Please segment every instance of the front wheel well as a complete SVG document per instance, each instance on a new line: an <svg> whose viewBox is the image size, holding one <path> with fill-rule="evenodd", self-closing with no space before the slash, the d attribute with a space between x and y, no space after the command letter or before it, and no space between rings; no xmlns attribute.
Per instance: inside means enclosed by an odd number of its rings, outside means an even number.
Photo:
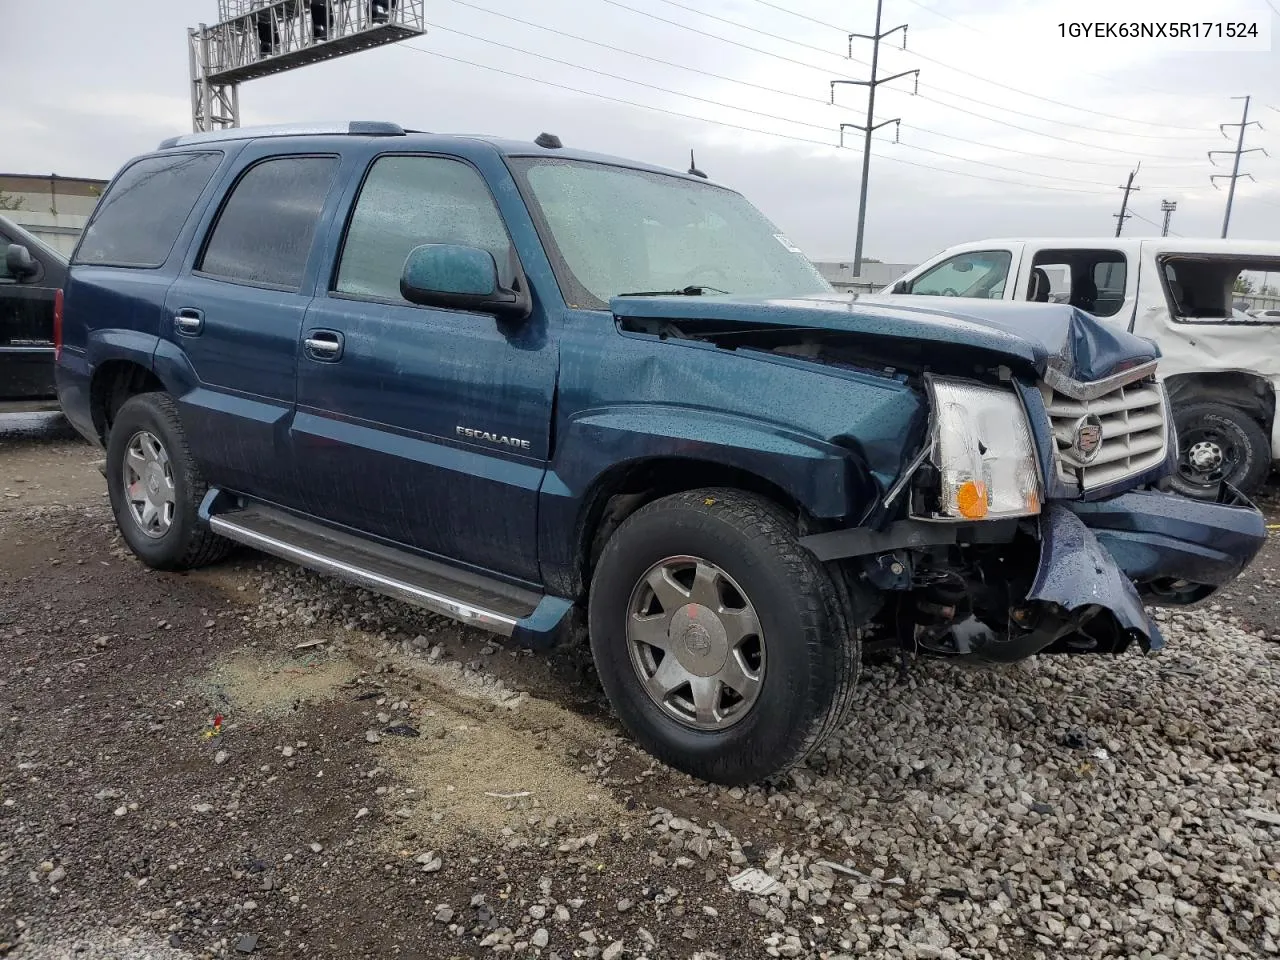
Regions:
<svg viewBox="0 0 1280 960"><path fill-rule="evenodd" d="M1223 371L1180 374L1166 378L1165 383L1171 403L1178 407L1200 402L1224 403L1242 410L1258 423L1270 437L1275 419L1276 396L1274 387L1270 381L1258 375L1241 371Z"/></svg>
<svg viewBox="0 0 1280 960"><path fill-rule="evenodd" d="M92 419L100 439L105 443L111 427L120 408L130 398L138 394L164 390L163 384L153 372L140 364L129 360L110 360L101 364L94 373L90 387L90 402Z"/></svg>
<svg viewBox="0 0 1280 960"><path fill-rule="evenodd" d="M664 497L700 488L715 487L729 488L760 495L775 503L795 518L799 531L807 533L811 520L806 510L783 488L746 470L719 463L674 457L651 459L616 467L598 480L592 493L588 496L579 535L576 593L584 596L599 557L611 535L623 521L646 504Z"/></svg>

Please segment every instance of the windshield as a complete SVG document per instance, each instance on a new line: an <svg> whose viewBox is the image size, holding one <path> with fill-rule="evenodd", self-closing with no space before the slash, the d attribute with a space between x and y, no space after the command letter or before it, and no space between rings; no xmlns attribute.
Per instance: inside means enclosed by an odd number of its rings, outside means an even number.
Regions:
<svg viewBox="0 0 1280 960"><path fill-rule="evenodd" d="M511 161L517 175L521 178L567 301L576 308L603 309L612 297L626 293L673 291L700 286L704 295L784 297L829 292L833 289L810 262L773 224L740 195L727 189L672 176L584 161L526 158Z"/></svg>

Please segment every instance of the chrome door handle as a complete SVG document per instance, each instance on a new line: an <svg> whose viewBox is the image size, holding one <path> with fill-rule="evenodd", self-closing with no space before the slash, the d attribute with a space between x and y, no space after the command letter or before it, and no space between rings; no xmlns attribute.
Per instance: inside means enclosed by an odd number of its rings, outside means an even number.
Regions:
<svg viewBox="0 0 1280 960"><path fill-rule="evenodd" d="M178 311L174 317L174 324L178 332L189 335L199 334L203 328L203 314L198 310L186 308Z"/></svg>
<svg viewBox="0 0 1280 960"><path fill-rule="evenodd" d="M332 363L341 360L344 344L344 338L342 334L336 331L328 330L312 330L307 332L303 342L305 355L316 361Z"/></svg>
<svg viewBox="0 0 1280 960"><path fill-rule="evenodd" d="M306 346L311 352L329 355L333 355L337 353L341 345L334 341L311 338L309 338L304 341Z"/></svg>

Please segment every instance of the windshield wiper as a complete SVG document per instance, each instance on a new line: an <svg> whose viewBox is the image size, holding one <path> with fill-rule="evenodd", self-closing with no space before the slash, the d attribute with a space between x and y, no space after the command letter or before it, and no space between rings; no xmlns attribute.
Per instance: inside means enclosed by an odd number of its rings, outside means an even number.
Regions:
<svg viewBox="0 0 1280 960"><path fill-rule="evenodd" d="M681 289L622 293L617 295L623 297L631 296L640 297L675 296L701 296L706 291L728 295L729 291L706 285L690 285Z"/></svg>

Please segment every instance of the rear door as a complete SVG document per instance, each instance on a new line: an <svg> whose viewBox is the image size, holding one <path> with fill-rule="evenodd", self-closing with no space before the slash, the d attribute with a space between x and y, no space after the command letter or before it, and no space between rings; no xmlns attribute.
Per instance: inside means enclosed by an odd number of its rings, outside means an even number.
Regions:
<svg viewBox="0 0 1280 960"><path fill-rule="evenodd" d="M342 160L337 153L304 149L282 154L278 140L248 148L220 194L224 198L207 213L180 276L168 291L162 334L183 353L193 384L178 400L191 448L210 483L272 502L296 506L299 494L290 459L287 433L294 402L298 339L310 297L323 232L317 227L337 194Z"/></svg>
<svg viewBox="0 0 1280 960"><path fill-rule="evenodd" d="M52 400L55 396L54 375L53 314L55 297L65 280L65 265L61 259L19 233L10 233L0 226L0 401ZM35 263L36 274L18 278L10 273L5 262L10 244L25 246Z"/></svg>
<svg viewBox="0 0 1280 960"><path fill-rule="evenodd" d="M399 281L408 252L422 243L468 244L491 252L507 284L517 269L516 252L489 182L470 161L452 155L372 153L327 280L309 310L299 344L298 401L293 433L296 462L308 482L308 510L320 517L433 554L526 581L537 582L537 500L548 457L558 350L544 301L535 296L533 315L516 325L497 321L493 315L413 305L400 296ZM497 163L493 176L507 178L507 202L520 202L506 168Z"/></svg>

